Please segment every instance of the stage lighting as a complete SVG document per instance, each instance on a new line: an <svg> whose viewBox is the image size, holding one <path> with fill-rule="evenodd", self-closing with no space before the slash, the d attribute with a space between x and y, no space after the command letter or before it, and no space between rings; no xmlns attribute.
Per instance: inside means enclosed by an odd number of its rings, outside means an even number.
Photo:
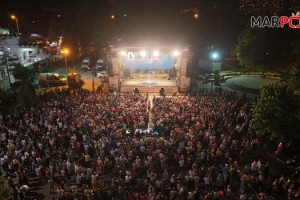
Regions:
<svg viewBox="0 0 300 200"><path fill-rule="evenodd" d="M173 57L174 56L176 57L180 55L179 51L174 51L173 53Z"/></svg>
<svg viewBox="0 0 300 200"><path fill-rule="evenodd" d="M128 52L128 58L130 59L134 59L134 52Z"/></svg>
<svg viewBox="0 0 300 200"><path fill-rule="evenodd" d="M146 51L143 51L143 49L140 53L141 57L146 57Z"/></svg>
<svg viewBox="0 0 300 200"><path fill-rule="evenodd" d="M154 56L157 57L159 56L159 53L156 49L153 53Z"/></svg>
<svg viewBox="0 0 300 200"><path fill-rule="evenodd" d="M125 56L126 54L126 52L125 51L121 51L120 54L120 55Z"/></svg>

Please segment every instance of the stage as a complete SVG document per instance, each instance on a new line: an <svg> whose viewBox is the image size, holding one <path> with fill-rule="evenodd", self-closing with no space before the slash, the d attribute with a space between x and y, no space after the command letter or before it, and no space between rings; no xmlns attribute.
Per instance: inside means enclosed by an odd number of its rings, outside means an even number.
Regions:
<svg viewBox="0 0 300 200"><path fill-rule="evenodd" d="M190 78L188 77L186 72L187 68L187 64L190 58L189 49L184 47L150 47L122 47L112 48L109 55L108 60L112 67L110 67L111 71L109 77L109 86L111 90L123 92L134 92L135 89L142 93L159 93L163 91L169 95L178 92L186 92L190 87Z"/></svg>
<svg viewBox="0 0 300 200"><path fill-rule="evenodd" d="M131 78L129 77L121 81L121 92L133 92L135 88L138 88L141 93L147 93L145 92L152 93L159 93L161 88L164 88L165 92L174 94L172 93L178 92L178 87L174 78L172 79L155 77L151 78L146 77L142 78Z"/></svg>

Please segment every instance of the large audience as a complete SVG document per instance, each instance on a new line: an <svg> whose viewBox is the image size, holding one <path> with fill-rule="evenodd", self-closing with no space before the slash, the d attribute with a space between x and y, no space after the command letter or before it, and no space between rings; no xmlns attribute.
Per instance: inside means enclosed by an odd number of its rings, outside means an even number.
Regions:
<svg viewBox="0 0 300 200"><path fill-rule="evenodd" d="M258 153L268 147L255 133L250 112L250 102L245 99L241 100L233 95L169 97L150 97L144 95L123 93L111 94L98 94L86 91L74 92L67 90L57 90L42 94L34 107L20 110L12 115L0 115L0 139L1 143L0 168L12 190L12 195L15 200L26 199L33 186L33 179L38 186L47 185L47 195L57 199L92 199L165 200L180 199L184 200L251 199L266 199L273 195L286 195L295 199L300 198L299 173L295 172L289 177L277 177L272 175L269 163L254 158L248 159L246 155Z"/></svg>

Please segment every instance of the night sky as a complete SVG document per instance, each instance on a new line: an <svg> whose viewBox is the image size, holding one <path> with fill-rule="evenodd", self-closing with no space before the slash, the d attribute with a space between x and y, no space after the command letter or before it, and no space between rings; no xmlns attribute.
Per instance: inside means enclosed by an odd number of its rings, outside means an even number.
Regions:
<svg viewBox="0 0 300 200"><path fill-rule="evenodd" d="M126 44L134 44L151 42L155 43L170 44L178 43L179 44L190 45L198 51L204 50L208 47L213 46L225 52L233 49L240 31L246 27L250 15L260 10L273 12L277 9L283 7L291 7L292 0L286 1L278 0L270 1L267 8L262 6L268 1L250 0L150 0L89 0L85 1L67 0L2 0L0 10L0 26L15 31L15 22L8 17L12 14L19 16L20 29L23 35L34 33L41 34L50 40L54 40L61 35L66 39L74 43L81 42L82 45L116 43L116 41ZM263 5L250 3L247 2L261 2ZM193 18L195 14L199 15L197 19ZM113 14L114 19L110 18Z"/></svg>

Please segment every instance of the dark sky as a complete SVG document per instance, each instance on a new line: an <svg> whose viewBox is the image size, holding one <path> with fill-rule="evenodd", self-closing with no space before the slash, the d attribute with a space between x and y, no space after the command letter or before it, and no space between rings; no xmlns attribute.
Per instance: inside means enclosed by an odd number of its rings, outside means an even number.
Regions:
<svg viewBox="0 0 300 200"><path fill-rule="evenodd" d="M157 10L157 11L166 9L167 8L180 8L198 5L200 5L200 1L194 0L90 0L86 1L72 0L17 0L2 0L1 7L5 9L10 8L10 9L23 10L27 9L30 10L37 9L41 7L46 6L65 9L75 8L83 5L87 3L91 3L109 7L116 10L127 10L136 12L142 10L153 10L151 11Z"/></svg>
<svg viewBox="0 0 300 200"><path fill-rule="evenodd" d="M222 52L227 52L234 49L240 32L249 24L249 19L251 15L260 14L280 15L281 12L288 15L293 11L300 10L300 0L84 0L0 0L0 27L8 28L12 31L16 31L16 23L8 17L12 14L16 14L19 19L20 30L23 35L34 33L41 34L51 41L57 40L58 36L63 36L65 40L75 47L79 41L82 46L90 46L90 44L100 45L110 43L114 44L117 40L126 45L146 44L149 43L166 45L171 44L189 45L194 49L194 54L204 55L211 49L207 48L212 46ZM196 21L192 16L196 13L200 16ZM111 15L115 15L115 19L110 19Z"/></svg>
<svg viewBox="0 0 300 200"><path fill-rule="evenodd" d="M80 41L87 43L92 41L96 42L100 40L115 40L121 38L124 43L146 43L150 41L165 43L177 43L204 47L212 44L221 48L226 49L232 48L243 22L237 19L238 0L127 0L85 0L87 1L70 0L1 0L0 13L1 17L0 26L15 30L15 24L13 20L9 19L9 14L15 14L19 16L21 33L28 33L33 32L40 33L49 38L53 38L60 34L74 41ZM193 13L199 12L199 20L193 19ZM116 16L116 21L109 18L112 13Z"/></svg>

